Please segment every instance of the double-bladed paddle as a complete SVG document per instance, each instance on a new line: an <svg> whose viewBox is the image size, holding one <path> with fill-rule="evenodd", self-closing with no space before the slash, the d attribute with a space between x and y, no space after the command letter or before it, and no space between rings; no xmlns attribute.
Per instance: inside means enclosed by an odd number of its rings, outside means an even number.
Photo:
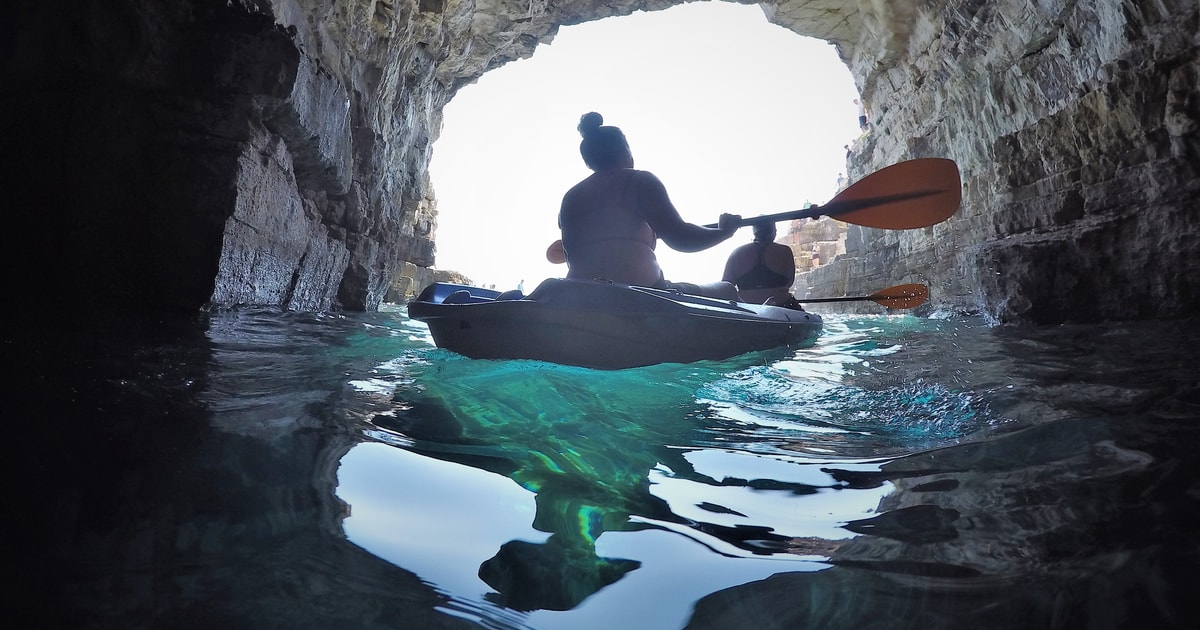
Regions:
<svg viewBox="0 0 1200 630"><path fill-rule="evenodd" d="M804 304L815 303L861 301L871 301L886 307L896 309L912 309L922 304L928 299L929 291L927 285L917 284L907 284L894 286L865 296L838 297L830 298L816 298L797 300Z"/></svg>
<svg viewBox="0 0 1200 630"><path fill-rule="evenodd" d="M956 212L961 202L961 181L958 167L953 160L942 158L920 158L894 164L873 173L850 185L823 205L814 205L804 209L741 219L738 228L764 221L775 222L824 216L861 226L885 229L911 229L931 226L946 220ZM566 259L561 240L551 244L546 253L547 260L555 264L564 263ZM705 227L716 227L715 223Z"/></svg>

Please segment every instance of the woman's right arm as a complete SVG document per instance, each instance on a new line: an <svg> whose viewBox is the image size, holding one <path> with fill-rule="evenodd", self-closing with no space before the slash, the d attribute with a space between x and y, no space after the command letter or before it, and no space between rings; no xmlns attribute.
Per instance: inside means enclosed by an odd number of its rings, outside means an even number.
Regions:
<svg viewBox="0 0 1200 630"><path fill-rule="evenodd" d="M639 171L635 173L639 208L642 217L668 246L678 251L687 252L695 252L707 249L726 240L736 232L741 216L729 214L722 214L717 228L707 228L684 221L670 200L665 187L659 179L649 172Z"/></svg>

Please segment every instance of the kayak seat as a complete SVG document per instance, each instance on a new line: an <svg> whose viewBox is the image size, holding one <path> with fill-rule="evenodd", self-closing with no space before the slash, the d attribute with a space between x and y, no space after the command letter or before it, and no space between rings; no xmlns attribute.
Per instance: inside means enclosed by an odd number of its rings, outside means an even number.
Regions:
<svg viewBox="0 0 1200 630"><path fill-rule="evenodd" d="M444 298L442 304L461 304L489 302L493 299L472 295L468 290L460 290L452 293Z"/></svg>
<svg viewBox="0 0 1200 630"><path fill-rule="evenodd" d="M498 301L505 300L519 300L525 297L524 293L518 289L513 289L501 293L493 299Z"/></svg>

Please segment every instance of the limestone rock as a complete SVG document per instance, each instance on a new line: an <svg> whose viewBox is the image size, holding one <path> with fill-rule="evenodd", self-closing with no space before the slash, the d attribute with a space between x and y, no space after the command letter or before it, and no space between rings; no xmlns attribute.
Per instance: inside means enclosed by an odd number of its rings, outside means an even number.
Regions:
<svg viewBox="0 0 1200 630"><path fill-rule="evenodd" d="M405 264L434 268L438 210L427 170L443 107L461 86L553 39L558 26L680 4L671 0L347 0L333 3L314 0L116 0L69 12L35 0L5 4L7 54L0 118L14 165L9 168L11 204L37 216L40 229L12 231L11 266L47 258L55 268L18 276L16 291L28 299L84 301L97 307L192 311L205 305L266 304L306 310L373 309L384 299ZM944 0L846 3L829 0L784 0L760 3L768 18L792 31L833 41L854 76L874 123L845 172L853 179L894 162L917 157L952 157L963 171L963 206L955 218L933 227L896 233L851 227L843 254L804 278L815 294L866 293L901 282L929 282L932 307L987 314L999 321L1051 322L1179 316L1196 312L1200 266L1193 206L1200 180L1197 6L1193 0L1154 2Z"/></svg>
<svg viewBox="0 0 1200 630"><path fill-rule="evenodd" d="M847 243L855 258L835 261L848 271L813 275L808 284L823 295L836 289L835 278L851 275L851 293L907 281L928 281L939 306L969 312L981 310L1000 321L1054 322L1178 316L1194 312L1199 258L1186 254L1198 227L1183 225L1196 189L1200 103L1197 75L1196 4L1191 2L1166 2L1149 7L1099 2L998 3L954 0L924 4L908 15L907 46L890 57L861 44L849 62L872 111L875 125L850 172L855 178L894 161L915 157L949 157L957 161L964 175L964 204L959 213L945 224L906 233L852 228ZM848 273L866 261L869 272Z"/></svg>

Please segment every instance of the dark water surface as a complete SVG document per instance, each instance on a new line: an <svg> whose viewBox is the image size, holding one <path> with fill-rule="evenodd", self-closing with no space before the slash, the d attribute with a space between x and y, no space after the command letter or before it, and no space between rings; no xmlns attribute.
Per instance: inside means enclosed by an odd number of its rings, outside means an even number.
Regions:
<svg viewBox="0 0 1200 630"><path fill-rule="evenodd" d="M1033 328L989 327L979 320L832 316L816 344L730 360L605 372L525 361L472 361L432 347L427 331L395 306L378 313L334 316L244 310L208 315L175 327L142 322L57 328L50 335L9 327L4 342L9 369L7 557L9 627L158 628L1046 628L1200 628L1200 373L1196 321Z"/></svg>

